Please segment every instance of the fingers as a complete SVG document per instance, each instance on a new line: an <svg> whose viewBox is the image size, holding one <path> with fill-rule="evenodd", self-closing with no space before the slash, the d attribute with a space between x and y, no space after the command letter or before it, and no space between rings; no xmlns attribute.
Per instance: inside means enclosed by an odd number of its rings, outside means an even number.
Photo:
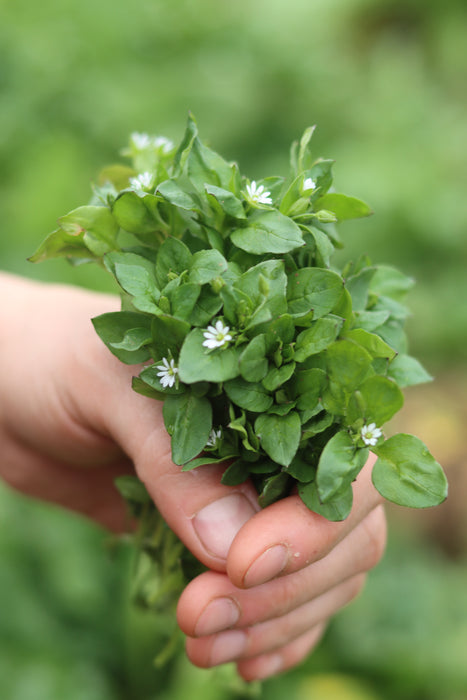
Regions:
<svg viewBox="0 0 467 700"><path fill-rule="evenodd" d="M247 523L233 543L228 557L227 570L230 578L237 587L251 587L260 585L280 575L285 575L303 568L323 557L375 508L383 500L371 483L371 470L376 458L372 455L354 483L354 502L352 510L347 519L341 522L331 522L309 510L296 494L273 504L259 513Z"/></svg>
<svg viewBox="0 0 467 700"><path fill-rule="evenodd" d="M383 507L378 506L324 557L302 570L250 589L237 589L223 573L207 572L191 582L182 595L179 602L177 614L179 625L188 636L187 651L190 660L198 666L207 667L230 661L237 661L239 673L247 680L260 679L287 669L301 661L319 640L327 620L359 593L365 580L365 573L379 561L384 549L386 531Z"/></svg>
<svg viewBox="0 0 467 700"><path fill-rule="evenodd" d="M234 586L228 577L218 573L206 572L190 583L181 596L178 606L178 622L183 631L190 636L204 636L230 628L238 629L279 617L316 598L347 579L367 571L376 565L383 554L386 537L386 523L382 506L378 506L343 540L325 557L299 571L251 589L240 589Z"/></svg>
<svg viewBox="0 0 467 700"><path fill-rule="evenodd" d="M241 629L228 630L217 634L195 639L187 638L187 653L193 664L202 667L209 667L224 663L241 659L249 659L285 648L293 641L305 635L311 630L322 624L338 610L352 600L361 590L365 577L364 575L357 575L287 614L269 621Z"/></svg>
<svg viewBox="0 0 467 700"><path fill-rule="evenodd" d="M237 668L238 672L246 681L261 680L285 671L295 666L305 659L319 642L326 628L326 623L322 623L307 631L308 632L281 648L271 653L262 654L249 659L241 660L237 663Z"/></svg>

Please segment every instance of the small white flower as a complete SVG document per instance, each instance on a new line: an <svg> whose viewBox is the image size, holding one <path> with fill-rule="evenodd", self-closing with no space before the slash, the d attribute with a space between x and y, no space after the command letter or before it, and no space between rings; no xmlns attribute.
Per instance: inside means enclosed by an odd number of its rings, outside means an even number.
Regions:
<svg viewBox="0 0 467 700"><path fill-rule="evenodd" d="M153 137L152 141L152 145L158 149L162 150L163 153L168 153L173 150L174 144L171 140L163 136L159 136L157 137Z"/></svg>
<svg viewBox="0 0 467 700"><path fill-rule="evenodd" d="M381 429L376 427L376 425L374 422L368 425L364 425L361 430L361 437L366 446L372 446L376 445L377 441L381 437L382 433Z"/></svg>
<svg viewBox="0 0 467 700"><path fill-rule="evenodd" d="M265 189L263 185L257 186L256 182L252 181L251 183L246 185L247 195L251 203L268 204L272 204L271 193Z"/></svg>
<svg viewBox="0 0 467 700"><path fill-rule="evenodd" d="M176 375L178 372L178 368L176 367L173 359L168 360L164 357L162 360L163 365L158 365L156 369L160 370L157 374L163 387L173 387L175 383L176 379Z"/></svg>
<svg viewBox="0 0 467 700"><path fill-rule="evenodd" d="M314 191L316 188L316 182L310 177L305 179L302 186L302 190L303 194Z"/></svg>
<svg viewBox="0 0 467 700"><path fill-rule="evenodd" d="M210 433L209 437L206 444L206 447L214 448L216 447L219 440L221 439L222 433L220 428L217 430L213 428Z"/></svg>
<svg viewBox="0 0 467 700"><path fill-rule="evenodd" d="M137 190L144 190L152 188L154 178L153 174L149 172L143 172L137 176L130 178L130 185L132 189Z"/></svg>
<svg viewBox="0 0 467 700"><path fill-rule="evenodd" d="M133 132L130 137L131 142L137 150L143 150L149 147L151 143L151 139L147 133Z"/></svg>
<svg viewBox="0 0 467 700"><path fill-rule="evenodd" d="M205 339L202 344L204 346L210 349L221 347L232 340L232 335L229 333L230 327L223 325L222 321L218 320L214 326L210 325L203 333Z"/></svg>

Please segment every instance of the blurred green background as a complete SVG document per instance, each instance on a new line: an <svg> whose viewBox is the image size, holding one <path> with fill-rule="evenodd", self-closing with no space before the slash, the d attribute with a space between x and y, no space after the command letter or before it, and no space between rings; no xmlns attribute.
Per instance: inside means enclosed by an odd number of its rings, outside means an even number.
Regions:
<svg viewBox="0 0 467 700"><path fill-rule="evenodd" d="M90 267L69 268L62 260L34 267L26 260L62 214L88 201L91 182L102 165L116 161L131 131L147 131L180 140L189 109L196 115L202 138L252 178L287 172L289 144L310 124L316 124L315 155L335 158L335 187L368 201L376 213L370 219L342 226L346 259L365 250L375 262L393 263L418 281L410 300L412 350L438 378L433 385L410 391L397 428L420 435L447 469L451 483L451 497L437 510L413 514L390 508L391 535L388 553L357 602L337 617L316 654L298 669L264 685L259 697L298 700L465 700L467 696L467 519L465 512L467 448L464 443L467 340L467 118L466 1L460 0L259 0L133 0L132 4L89 0L0 0L0 268L35 278L66 281L105 290L108 281ZM106 536L89 524L46 505L33 503L0 489L0 697L10 700L143 700L183 698L214 700L244 696L220 675L194 670L181 656L162 673L149 664L158 629L126 604L131 552L106 547Z"/></svg>

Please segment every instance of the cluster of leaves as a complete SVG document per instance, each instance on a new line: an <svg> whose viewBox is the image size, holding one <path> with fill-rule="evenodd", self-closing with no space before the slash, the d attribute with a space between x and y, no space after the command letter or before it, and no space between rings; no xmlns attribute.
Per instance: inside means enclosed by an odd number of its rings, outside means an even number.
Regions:
<svg viewBox="0 0 467 700"><path fill-rule="evenodd" d="M267 177L256 184L241 176L237 164L228 162L201 142L194 119L190 115L183 140L177 150L164 139L134 133L126 153L132 158L132 167L116 165L103 171L91 205L80 207L59 219L59 228L46 239L31 259L35 261L64 255L73 262L98 261L114 276L122 292L122 310L94 318L95 329L108 348L124 363L144 364L132 387L141 394L164 401L163 416L172 441L172 459L185 470L218 463L229 463L221 480L231 486L252 478L263 507L289 493L294 486L307 507L333 521L347 517L352 505L352 484L366 461L370 446L379 458L373 469L373 482L383 496L399 504L417 507L436 505L446 498L447 484L442 469L419 439L402 433L385 440L381 428L404 404L401 388L430 379L418 361L407 354L404 296L413 283L394 267L372 265L366 256L338 270L331 262L333 252L341 245L335 223L371 214L364 201L332 191L332 160L314 159L311 150L312 127L292 146L290 177Z"/></svg>

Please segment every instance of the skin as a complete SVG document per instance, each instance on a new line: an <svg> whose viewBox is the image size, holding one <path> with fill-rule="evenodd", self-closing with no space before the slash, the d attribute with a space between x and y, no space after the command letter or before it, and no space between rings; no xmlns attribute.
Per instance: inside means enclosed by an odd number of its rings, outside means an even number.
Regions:
<svg viewBox="0 0 467 700"><path fill-rule="evenodd" d="M137 472L169 526L210 570L192 581L183 592L178 605L178 623L187 637L186 651L193 664L204 668L235 660L240 675L247 680L265 678L295 666L310 653L319 640L330 617L357 596L364 584L366 572L378 563L385 547L385 519L380 497L370 482L371 458L354 485L354 507L345 522L332 523L309 511L295 494L261 511L250 483L231 488L220 483L222 467L208 466L184 473L170 460L170 442L162 421L161 404L136 394L131 388L131 378L139 369L121 364L99 340L89 319L120 307L118 298L64 286L38 283L0 273L1 308L0 383L0 476L12 487L32 497L50 501L83 514L108 529L121 532L128 526L125 508L113 485L115 476Z"/></svg>

